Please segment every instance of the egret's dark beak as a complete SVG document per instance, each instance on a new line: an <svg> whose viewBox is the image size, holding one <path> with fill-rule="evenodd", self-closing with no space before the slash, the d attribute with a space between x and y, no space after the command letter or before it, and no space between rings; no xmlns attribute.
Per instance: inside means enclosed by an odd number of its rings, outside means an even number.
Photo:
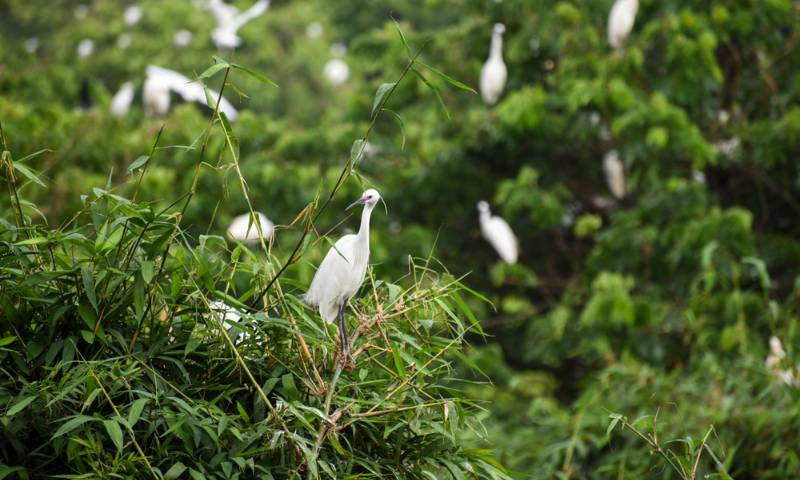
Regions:
<svg viewBox="0 0 800 480"><path fill-rule="evenodd" d="M366 199L367 198L363 197L348 205L350 206L346 207L346 210L348 210L358 205L360 205L366 203Z"/></svg>

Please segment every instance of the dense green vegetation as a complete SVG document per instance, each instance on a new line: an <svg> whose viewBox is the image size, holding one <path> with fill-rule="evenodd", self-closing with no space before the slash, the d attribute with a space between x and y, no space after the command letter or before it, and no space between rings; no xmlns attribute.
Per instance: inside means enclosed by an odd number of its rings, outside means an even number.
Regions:
<svg viewBox="0 0 800 480"><path fill-rule="evenodd" d="M10 0L0 4L0 118L4 136L0 212L0 436L0 476L65 474L166 476L355 476L504 476L495 459L518 478L800 478L800 394L797 367L800 247L800 107L800 8L790 0L643 0L623 55L608 48L605 30L611 0L398 1L364 2L275 1L266 14L240 30L244 44L234 52L218 53L210 38L214 20L190 1L142 1L143 20L126 27L119 3L95 0L83 20L74 19L75 2ZM371 185L379 189L389 208L373 215L371 278L354 305L370 347L353 370L334 375L335 347L316 315L299 301L331 240L356 224L341 209ZM178 102L166 118L145 117L140 100L146 65L160 65L195 77L213 64L215 55L264 75L279 85L277 89L233 68L224 93L242 112L230 130L208 109ZM498 104L490 107L437 72L476 88L494 22L506 24L504 56L510 79ZM510 223L522 245L519 264L504 265L480 235L475 204L483 198ZM280 226L273 241L248 251L223 237L230 219L248 210L248 201ZM217 299L245 309L288 260L290 264L242 327L253 335L240 343L208 308ZM602 158L614 148L625 164L629 194L614 201L603 178ZM351 79L337 89L321 73L334 41L346 42ZM125 80L134 82L138 96L128 117L110 116L109 99ZM402 77L381 112L371 114L378 86ZM173 47L174 32L187 27L195 33L188 48ZM82 61L75 50L84 37L95 40L95 53ZM767 364L771 336L781 339L786 354ZM423 51L408 76L409 53L391 18L401 26L412 54ZM351 156L351 146L367 132L370 148ZM326 420L332 405L346 410L333 428ZM319 39L305 34L311 21L325 27ZM203 80L219 90L225 69ZM89 111L78 107L84 89L95 103ZM28 54L24 42L36 35L40 48ZM123 33L131 38L126 50L116 45ZM338 189L341 172L353 172Z"/></svg>

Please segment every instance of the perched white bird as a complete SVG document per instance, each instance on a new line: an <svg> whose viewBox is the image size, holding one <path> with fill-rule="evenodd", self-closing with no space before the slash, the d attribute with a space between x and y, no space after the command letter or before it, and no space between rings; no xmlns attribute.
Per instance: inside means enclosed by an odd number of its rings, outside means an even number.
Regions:
<svg viewBox="0 0 800 480"><path fill-rule="evenodd" d="M250 333L239 328L238 327L241 321L242 316L241 312L224 302L219 300L210 302L211 310L215 312L220 316L224 326L230 332L234 333L232 340L236 341L240 340L244 341L250 337Z"/></svg>
<svg viewBox="0 0 800 480"><path fill-rule="evenodd" d="M484 64L480 76L480 91L483 99L487 104L492 105L497 102L504 89L507 79L507 68L503 60L502 53L503 41L502 36L505 31L505 26L501 23L496 23L493 28L489 57Z"/></svg>
<svg viewBox="0 0 800 480"><path fill-rule="evenodd" d="M627 192L627 183L623 164L619 157L618 150L611 150L603 157L603 169L607 184L612 194L618 199L623 198Z"/></svg>
<svg viewBox="0 0 800 480"><path fill-rule="evenodd" d="M174 45L181 47L186 47L191 43L193 36L192 32L186 29L181 29L175 33L173 40Z"/></svg>
<svg viewBox="0 0 800 480"><path fill-rule="evenodd" d="M315 39L319 38L322 34L324 30L322 25L318 22L312 22L307 26L306 31L306 35L310 38Z"/></svg>
<svg viewBox="0 0 800 480"><path fill-rule="evenodd" d="M253 221L250 213L240 215L234 218L227 230L228 236L233 240L245 243L252 243L257 241L261 238L269 239L273 235L274 225L262 212L255 212L258 221L258 225ZM260 225L261 235L259 235L258 226Z"/></svg>
<svg viewBox="0 0 800 480"><path fill-rule="evenodd" d="M327 61L324 67L323 72L328 81L335 86L341 86L349 79L350 73L349 67L343 59L346 52L346 46L341 43L336 43L331 46L330 51L333 58Z"/></svg>
<svg viewBox="0 0 800 480"><path fill-rule="evenodd" d="M369 233L371 213L381 196L375 189L367 189L360 198L347 207L347 210L359 204L363 204L360 228L357 234L351 234L341 237L328 252L320 265L304 298L309 305L318 307L321 318L330 324L337 317L342 353L346 358L350 352L345 326L345 310L349 299L357 293L365 277L369 259Z"/></svg>
<svg viewBox="0 0 800 480"><path fill-rule="evenodd" d="M123 117L127 115L134 97L134 85L130 82L125 82L120 89L112 98L110 108L111 115L115 117Z"/></svg>
<svg viewBox="0 0 800 480"><path fill-rule="evenodd" d="M212 32L212 38L218 48L231 50L240 46L242 42L241 38L237 34L238 30L250 21L263 14L270 6L271 0L259 0L244 12L240 13L238 8L232 5L226 4L221 0L208 0L207 6L211 11L215 19L217 26Z"/></svg>
<svg viewBox="0 0 800 480"><path fill-rule="evenodd" d="M616 0L610 11L608 21L608 38L609 44L619 52L623 52L625 41L633 29L639 4L639 0Z"/></svg>
<svg viewBox="0 0 800 480"><path fill-rule="evenodd" d="M505 220L498 216L492 216L490 210L489 204L485 201L480 201L477 206L479 213L479 217L482 235L495 249L503 261L509 264L515 264L518 258L519 250L517 239L511 228Z"/></svg>
<svg viewBox="0 0 800 480"><path fill-rule="evenodd" d="M136 25L141 19L143 15L143 12L141 8L138 4L133 4L126 8L123 15L124 21L126 25L131 26Z"/></svg>
<svg viewBox="0 0 800 480"><path fill-rule="evenodd" d="M38 49L39 45L39 41L37 37L30 37L32 38L28 38L25 42L25 48L27 52L31 54L35 53Z"/></svg>
<svg viewBox="0 0 800 480"><path fill-rule="evenodd" d="M132 42L132 38L130 34L126 33L121 33L118 37L116 41L116 46L121 50L125 50L130 46Z"/></svg>
<svg viewBox="0 0 800 480"><path fill-rule="evenodd" d="M180 95L184 101L195 102L209 106L205 91L199 83L195 82L175 71L151 65L146 70L147 75L143 88L143 101L146 113L152 116L162 116L168 113L170 106L170 92L174 91ZM238 117L238 111L223 96L220 102L219 108L233 123ZM214 101L219 97L219 93L209 89L209 94Z"/></svg>
<svg viewBox="0 0 800 480"><path fill-rule="evenodd" d="M78 45L77 49L78 55L80 59L85 59L89 57L94 51L94 41L90 39L83 39Z"/></svg>

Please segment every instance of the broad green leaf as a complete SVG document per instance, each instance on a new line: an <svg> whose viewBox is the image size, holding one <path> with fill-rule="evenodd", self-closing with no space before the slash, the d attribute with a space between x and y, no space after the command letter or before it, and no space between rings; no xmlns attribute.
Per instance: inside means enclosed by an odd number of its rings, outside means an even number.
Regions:
<svg viewBox="0 0 800 480"><path fill-rule="evenodd" d="M117 420L112 419L102 421L104 426L110 438L116 447L118 452L123 452L123 433L121 429L120 425Z"/></svg>
<svg viewBox="0 0 800 480"><path fill-rule="evenodd" d="M95 284L93 274L89 267L82 267L81 272L83 282L83 286L86 294L96 313L98 306L97 299L95 289Z"/></svg>
<svg viewBox="0 0 800 480"><path fill-rule="evenodd" d="M82 425L88 422L95 421L99 420L91 416L81 415L76 415L68 420L58 428L51 438L56 438L68 433Z"/></svg>
<svg viewBox="0 0 800 480"><path fill-rule="evenodd" d="M31 181L41 186L46 188L46 184L40 180L38 175L32 171L32 170L25 166L14 161L14 169L21 174L26 178Z"/></svg>
<svg viewBox="0 0 800 480"><path fill-rule="evenodd" d="M130 175L138 169L144 167L148 163L151 158L149 155L142 155L132 162L127 169L127 173Z"/></svg>
<svg viewBox="0 0 800 480"><path fill-rule="evenodd" d="M384 83L379 86L377 90L374 98L371 112L370 116L374 117L379 107L382 107L386 100L386 96L392 91L397 84L395 81L390 83Z"/></svg>
<svg viewBox="0 0 800 480"><path fill-rule="evenodd" d="M182 462L177 462L170 467L164 474L164 480L174 480L180 478L183 473L188 469ZM200 478L205 478L204 476Z"/></svg>
<svg viewBox="0 0 800 480"><path fill-rule="evenodd" d="M36 397L38 396L32 395L24 398L9 408L5 415L9 417L13 416L25 409L25 408L38 398Z"/></svg>
<svg viewBox="0 0 800 480"><path fill-rule="evenodd" d="M211 66L208 68L197 77L200 79L204 79L209 78L213 76L220 71L230 66L227 62L221 62Z"/></svg>
<svg viewBox="0 0 800 480"><path fill-rule="evenodd" d="M144 408L150 400L143 398L141 398L134 401L131 405L128 415L128 424L130 428L133 428L140 418Z"/></svg>

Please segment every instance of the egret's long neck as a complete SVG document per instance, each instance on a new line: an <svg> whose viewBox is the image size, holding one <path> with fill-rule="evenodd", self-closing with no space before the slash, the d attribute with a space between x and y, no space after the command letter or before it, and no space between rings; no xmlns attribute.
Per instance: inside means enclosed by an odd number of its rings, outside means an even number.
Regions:
<svg viewBox="0 0 800 480"><path fill-rule="evenodd" d="M370 221L371 213L375 205L368 204L364 206L362 213L360 227L358 234L358 241L365 249L365 251L368 251L369 245L369 239Z"/></svg>
<svg viewBox="0 0 800 480"><path fill-rule="evenodd" d="M490 58L502 59L502 51L503 43L502 34L495 32L492 36L491 44L490 49Z"/></svg>

